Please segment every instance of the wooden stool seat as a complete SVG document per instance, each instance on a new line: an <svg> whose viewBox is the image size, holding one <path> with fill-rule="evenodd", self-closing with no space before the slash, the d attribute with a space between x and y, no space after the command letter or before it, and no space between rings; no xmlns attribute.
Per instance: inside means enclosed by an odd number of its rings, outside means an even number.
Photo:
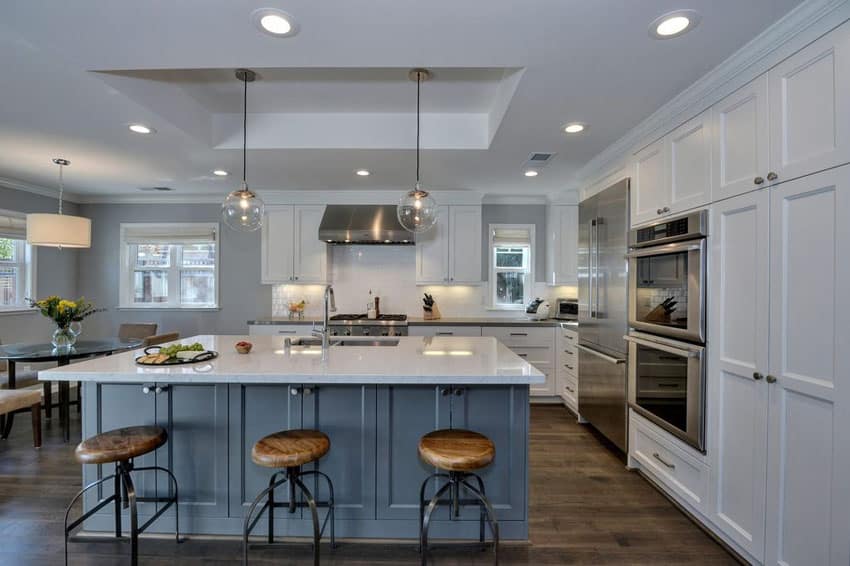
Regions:
<svg viewBox="0 0 850 566"><path fill-rule="evenodd" d="M75 457L78 462L86 464L96 464L127 461L155 450L166 443L168 436L163 428L156 426L132 426L108 431L89 438L80 443L75 450Z"/></svg>
<svg viewBox="0 0 850 566"><path fill-rule="evenodd" d="M479 469L488 466L495 458L495 447L492 441L482 434L472 431L460 429L444 429L428 433L420 439L418 450L420 458L427 463L437 468L448 471L465 472Z"/></svg>
<svg viewBox="0 0 850 566"><path fill-rule="evenodd" d="M252 460L256 465L273 468L284 468L295 467L318 460L330 450L330 440L323 432L312 430L286 430L269 435L256 442L252 449Z"/></svg>

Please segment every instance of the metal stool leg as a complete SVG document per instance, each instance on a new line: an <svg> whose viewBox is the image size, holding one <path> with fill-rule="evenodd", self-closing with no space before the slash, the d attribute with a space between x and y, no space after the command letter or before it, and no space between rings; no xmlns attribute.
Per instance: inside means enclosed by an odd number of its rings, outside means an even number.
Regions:
<svg viewBox="0 0 850 566"><path fill-rule="evenodd" d="M116 469L114 485L115 501L114 511L115 531L115 538L121 538L122 534L121 508L122 500L121 496L122 494L122 489L121 476L117 463L116 465Z"/></svg>
<svg viewBox="0 0 850 566"><path fill-rule="evenodd" d="M420 488L419 501L419 532L422 532L425 509L427 502L425 498L425 491L429 482L433 479L441 477L444 478L450 478L450 476L444 473L434 473L426 477L423 481ZM418 553L422 551L421 543L417 548Z"/></svg>
<svg viewBox="0 0 850 566"><path fill-rule="evenodd" d="M323 477L327 484L329 492L328 507L330 526L330 532L331 548L336 548L335 537L335 501L333 483L328 475L318 470L309 470L300 472L299 477L303 477L307 475L314 475Z"/></svg>
<svg viewBox="0 0 850 566"><path fill-rule="evenodd" d="M128 469L125 467L125 463L120 464L122 480L126 490L130 513L131 558L131 566L138 566L138 520L136 499L136 495L134 485Z"/></svg>
<svg viewBox="0 0 850 566"><path fill-rule="evenodd" d="M479 491L464 480L460 481L468 491L469 490L481 503L486 509L491 529L493 533L494 559L496 565L498 563L499 530L498 523L493 509L488 499Z"/></svg>
<svg viewBox="0 0 850 566"><path fill-rule="evenodd" d="M438 504L441 496L452 487L452 482L450 481L440 488L430 501L425 511L422 526L420 533L421 563L422 566L426 566L427 562L427 552L428 532L432 513Z"/></svg>
<svg viewBox="0 0 850 566"><path fill-rule="evenodd" d="M480 527L479 542L483 544L485 541L485 531L486 509L483 503L479 505L480 509ZM477 482L479 490L484 497L486 497L484 483L480 476L474 473L467 473L464 479L470 477L474 478Z"/></svg>
<svg viewBox="0 0 850 566"><path fill-rule="evenodd" d="M293 474L291 478L293 484L297 485L307 500L307 502L311 511L313 527L314 566L319 566L320 548L320 532L317 507L314 499L310 491L297 475Z"/></svg>
<svg viewBox="0 0 850 566"><path fill-rule="evenodd" d="M253 523L251 519L257 506L259 505L261 501L267 497L269 491L273 490L289 481L289 477L287 474L283 479L276 482L265 489L259 494L252 503L245 517L243 532L243 565L247 565L248 561L248 538L251 531L262 514L262 509ZM264 511L267 507L267 501L263 508ZM273 512L273 509L269 509L269 512Z"/></svg>
<svg viewBox="0 0 850 566"><path fill-rule="evenodd" d="M70 531L80 524L89 516L112 501L113 496L102 501L94 508L87 513L85 513L69 527L68 520L70 513L74 505L85 492L106 482L113 479L114 475L111 475L95 481L82 488L72 499L65 512L64 519L64 545L65 565L67 566L68 562L68 536Z"/></svg>

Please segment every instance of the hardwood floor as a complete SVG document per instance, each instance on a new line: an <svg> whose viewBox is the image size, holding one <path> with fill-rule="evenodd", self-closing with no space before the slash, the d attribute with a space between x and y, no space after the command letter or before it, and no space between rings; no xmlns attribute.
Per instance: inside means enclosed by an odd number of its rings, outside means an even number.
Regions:
<svg viewBox="0 0 850 566"><path fill-rule="evenodd" d="M733 558L637 474L626 471L622 462L585 427L577 424L568 410L558 406L534 406L531 413L530 544L503 544L500 556L500 564L656 564L737 564ZM51 420L44 429L44 447L40 450L32 449L28 422L17 421L9 441L0 441L0 565L49 565L62 563L62 519L65 506L80 485L80 468L72 459L73 445L62 445L58 419ZM141 565L219 565L239 563L241 543L231 539L213 540L190 539L177 546L169 539L143 537L140 543ZM418 564L418 556L413 545L343 542L333 553L323 546L322 563L335 565ZM103 565L128 563L128 548L122 542L72 544L70 564ZM251 551L251 564L311 565L310 546L298 543L289 547ZM435 545L429 565L492 564L492 555L471 547L459 548ZM71 439L80 439L79 418L73 414Z"/></svg>

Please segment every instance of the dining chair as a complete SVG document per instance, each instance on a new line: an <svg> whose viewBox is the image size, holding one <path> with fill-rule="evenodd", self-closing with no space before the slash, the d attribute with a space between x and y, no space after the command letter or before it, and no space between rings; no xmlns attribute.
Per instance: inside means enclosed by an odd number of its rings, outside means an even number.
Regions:
<svg viewBox="0 0 850 566"><path fill-rule="evenodd" d="M180 334L177 332L171 332L147 337L144 339L143 346L144 347L161 344L167 342L175 341L180 338Z"/></svg>
<svg viewBox="0 0 850 566"><path fill-rule="evenodd" d="M158 327L157 323L122 323L119 327L118 336L122 339L144 339L155 335Z"/></svg>

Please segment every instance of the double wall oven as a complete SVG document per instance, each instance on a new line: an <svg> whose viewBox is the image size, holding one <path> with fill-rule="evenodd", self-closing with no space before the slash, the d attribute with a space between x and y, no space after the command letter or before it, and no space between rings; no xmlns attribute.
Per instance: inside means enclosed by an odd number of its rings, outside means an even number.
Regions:
<svg viewBox="0 0 850 566"><path fill-rule="evenodd" d="M631 329L626 339L629 345L629 404L632 409L701 451L705 451L705 370L707 227L707 215L705 210L630 231L629 241L629 325Z"/></svg>

